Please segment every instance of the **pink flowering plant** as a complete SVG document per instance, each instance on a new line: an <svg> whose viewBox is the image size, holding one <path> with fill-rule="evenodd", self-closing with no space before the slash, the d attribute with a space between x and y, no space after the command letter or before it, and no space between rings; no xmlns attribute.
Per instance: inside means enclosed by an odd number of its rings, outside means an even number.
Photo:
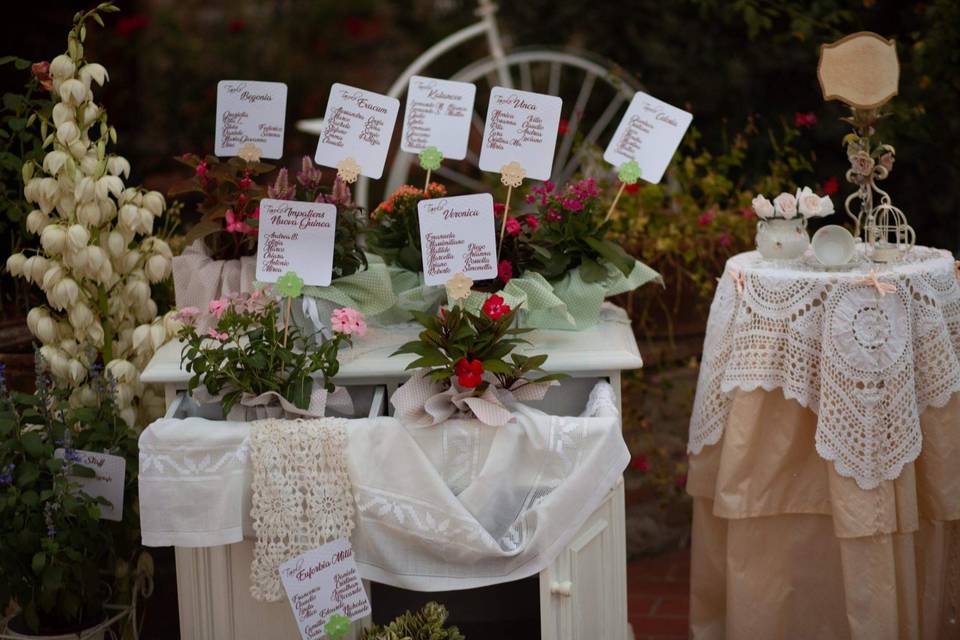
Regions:
<svg viewBox="0 0 960 640"><path fill-rule="evenodd" d="M277 169L274 165L262 162L250 162L236 157L223 161L209 155L204 158L188 152L176 159L193 171L193 175L177 184L167 194L172 197L200 198L196 206L201 219L186 233L185 245L203 237L217 258L233 258L255 254L260 214L260 202L263 198L335 204L338 209L335 235L333 277L337 278L352 274L366 267L366 258L359 244L362 211L353 201L348 186L337 178L330 187L322 184L322 172L307 156L303 157L295 174L291 175L286 167ZM266 177L275 171L276 175L269 182Z"/></svg>
<svg viewBox="0 0 960 640"><path fill-rule="evenodd" d="M366 325L362 314L354 309L344 308L335 310L331 319L331 336L305 334L293 323L285 324L281 305L267 288L210 302L206 310L189 307L180 309L176 316L183 324L179 337L185 343L180 358L191 375L188 385L189 392L203 385L209 394L222 397L223 410L226 415L245 392L255 396L272 390L300 409L308 409L314 382L319 382L330 392L335 388L331 380L339 371L338 352L342 344L352 344L352 337L365 335Z"/></svg>
<svg viewBox="0 0 960 640"><path fill-rule="evenodd" d="M608 274L603 262L611 264L626 276L630 275L636 260L622 249L620 245L607 239L612 223L606 220L607 205L594 178L586 178L559 188L549 182L531 188L526 200L536 208L539 227L533 236L534 246L545 251L537 254L542 262L537 270L548 279L558 278L568 271L578 269L583 282L597 282L605 279Z"/></svg>

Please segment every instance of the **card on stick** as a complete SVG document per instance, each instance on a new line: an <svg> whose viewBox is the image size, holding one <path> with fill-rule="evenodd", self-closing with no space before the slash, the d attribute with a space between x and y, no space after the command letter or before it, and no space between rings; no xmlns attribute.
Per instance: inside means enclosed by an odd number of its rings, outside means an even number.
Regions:
<svg viewBox="0 0 960 640"><path fill-rule="evenodd" d="M418 204L422 260L425 283L430 286L443 285L458 271L476 281L497 277L497 253L493 204L493 198L489 193L421 200Z"/></svg>
<svg viewBox="0 0 960 640"><path fill-rule="evenodd" d="M333 616L344 616L352 621L370 614L371 608L358 572L349 539L337 539L279 565L280 577L303 640L317 640L327 635L327 625Z"/></svg>
<svg viewBox="0 0 960 640"><path fill-rule="evenodd" d="M342 161L352 159L358 166L359 174L378 180L382 175L399 108L399 101L394 98L335 82L331 89L315 158L317 164L338 169Z"/></svg>
<svg viewBox="0 0 960 640"><path fill-rule="evenodd" d="M637 92L628 107L603 156L604 160L617 167L629 161L635 161L639 165L641 178L650 183L659 183L665 171L692 120L691 114L642 92Z"/></svg>
<svg viewBox="0 0 960 640"><path fill-rule="evenodd" d="M513 89L494 87L490 96L479 163L480 170L500 173L502 168L512 162L518 163L525 170L525 177L540 180L547 180L551 175L563 101L559 97Z"/></svg>
<svg viewBox="0 0 960 640"><path fill-rule="evenodd" d="M77 483L82 491L94 497L102 497L109 501L110 505L100 505L101 518L114 521L122 521L126 460L121 456L98 452L71 449L69 457L65 448L57 448L54 452L54 457L90 468L95 472L94 477L85 477L69 474L71 481Z"/></svg>
<svg viewBox="0 0 960 640"><path fill-rule="evenodd" d="M447 159L462 160L466 155L476 89L474 84L413 75L409 82L402 131L401 150L411 153L418 153L431 146L436 147Z"/></svg>
<svg viewBox="0 0 960 640"><path fill-rule="evenodd" d="M334 204L265 199L260 202L260 212L256 268L256 279L261 282L274 283L284 274L290 271L296 272L307 285L328 286L332 278L332 272L337 210Z"/></svg>
<svg viewBox="0 0 960 640"><path fill-rule="evenodd" d="M282 158L286 109L287 87L284 83L240 80L222 80L217 85L217 111L215 145L215 155L222 157L238 156L245 145L256 145L262 158Z"/></svg>

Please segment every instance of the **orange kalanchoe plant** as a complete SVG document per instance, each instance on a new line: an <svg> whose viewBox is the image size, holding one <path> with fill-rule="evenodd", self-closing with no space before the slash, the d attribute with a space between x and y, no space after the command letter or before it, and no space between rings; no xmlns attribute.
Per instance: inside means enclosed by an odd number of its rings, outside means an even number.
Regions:
<svg viewBox="0 0 960 640"><path fill-rule="evenodd" d="M420 236L417 207L418 203L425 199L443 197L447 193L444 186L436 183L430 183L425 190L404 184L370 214L370 227L367 233L367 241L373 252L383 256L387 264L396 264L415 273L421 270Z"/></svg>

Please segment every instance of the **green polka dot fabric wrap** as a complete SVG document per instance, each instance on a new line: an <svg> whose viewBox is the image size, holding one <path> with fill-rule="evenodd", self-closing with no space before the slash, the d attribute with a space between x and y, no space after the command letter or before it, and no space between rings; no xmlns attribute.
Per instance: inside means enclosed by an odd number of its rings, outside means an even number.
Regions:
<svg viewBox="0 0 960 640"><path fill-rule="evenodd" d="M398 304L389 269L380 257L367 254L368 265L367 269L336 279L327 287L303 286L303 296L313 298L316 303L320 319L328 324L330 314L335 308L348 307L361 311L368 321L376 319L380 315L390 312Z"/></svg>
<svg viewBox="0 0 960 640"><path fill-rule="evenodd" d="M602 303L606 298L630 291L652 281L662 282L660 275L654 270L637 260L630 274L626 276L611 264L601 261L607 269L607 279L591 283L584 282L576 269L568 272L559 280L550 282L538 273L530 272L513 279L498 293L511 308L522 305L522 326L534 328L570 330L582 330L598 323ZM398 303L396 308L378 317L381 322L399 322L409 320L409 310L432 311L447 302L445 289L441 286L425 286L421 273L414 273L398 267L389 267ZM491 294L474 291L464 301L464 307L475 313L479 313L483 302Z"/></svg>

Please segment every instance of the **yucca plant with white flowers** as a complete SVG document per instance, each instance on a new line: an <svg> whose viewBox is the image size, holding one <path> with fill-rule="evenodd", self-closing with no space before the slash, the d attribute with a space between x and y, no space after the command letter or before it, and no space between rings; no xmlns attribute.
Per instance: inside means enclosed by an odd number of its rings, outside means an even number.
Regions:
<svg viewBox="0 0 960 640"><path fill-rule="evenodd" d="M122 418L133 426L140 410L162 404L158 395L140 384L139 374L156 348L176 333L180 326L170 314L159 317L150 286L170 277L172 254L167 242L153 235L154 222L166 209L162 194L123 184L130 172L129 161L108 151L116 141L116 130L108 124L106 110L94 100L93 85L102 85L109 79L104 66L85 60L84 43L89 20L103 26L102 14L119 11L112 3L102 3L89 12L78 12L68 36L67 51L50 61L54 103L51 114L34 113L27 125L39 127L47 151L41 163L33 161L23 164L25 199L35 207L26 218L27 231L39 236L39 247L9 256L7 270L37 285L46 294L46 304L32 309L26 318L30 330L43 345L40 350L57 383L72 388L71 402L85 406L97 401L86 374L95 363L104 365L118 382L116 396Z"/></svg>

